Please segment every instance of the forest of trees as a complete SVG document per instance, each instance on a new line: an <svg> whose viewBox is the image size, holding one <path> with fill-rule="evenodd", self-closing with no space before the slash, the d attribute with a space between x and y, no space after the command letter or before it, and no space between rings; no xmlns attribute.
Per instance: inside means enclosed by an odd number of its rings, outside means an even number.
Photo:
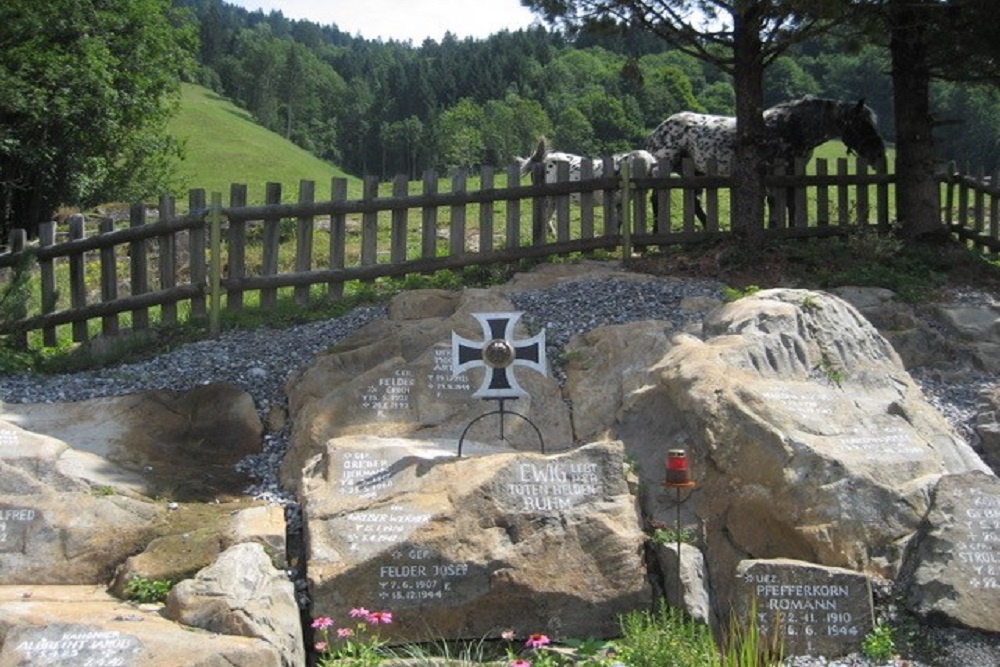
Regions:
<svg viewBox="0 0 1000 667"><path fill-rule="evenodd" d="M175 6L190 9L200 37L196 80L247 108L259 122L308 150L356 174L417 176L425 169L509 164L511 157L529 152L540 134L560 150L597 155L640 146L647 133L667 115L686 109L733 115L733 86L725 75L646 32L579 35L571 41L561 33L539 27L496 34L484 40L446 38L419 44L372 41L307 21L286 19L280 12L253 12L216 0L173 0ZM891 142L894 132L888 50L833 33L800 44L774 62L765 74L766 105L808 94L851 100L861 98L878 113L881 132ZM932 88L932 105L940 125L936 135L938 157L991 170L1000 165L1000 93L995 86L939 82Z"/></svg>

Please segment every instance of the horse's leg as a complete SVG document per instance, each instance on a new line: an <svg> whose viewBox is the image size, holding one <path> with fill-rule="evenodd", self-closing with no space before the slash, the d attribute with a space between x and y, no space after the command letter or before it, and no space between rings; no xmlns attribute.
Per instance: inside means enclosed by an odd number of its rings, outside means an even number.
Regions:
<svg viewBox="0 0 1000 667"><path fill-rule="evenodd" d="M765 200L767 212L768 227L772 229L783 227L790 227L794 225L795 215L795 189L791 187L786 188L782 188L781 196L775 196L773 188L768 188L765 196Z"/></svg>
<svg viewBox="0 0 1000 667"><path fill-rule="evenodd" d="M695 190L694 196L695 200L695 215L701 223L703 229L707 229L707 215L704 210L701 198L702 191L700 188Z"/></svg>

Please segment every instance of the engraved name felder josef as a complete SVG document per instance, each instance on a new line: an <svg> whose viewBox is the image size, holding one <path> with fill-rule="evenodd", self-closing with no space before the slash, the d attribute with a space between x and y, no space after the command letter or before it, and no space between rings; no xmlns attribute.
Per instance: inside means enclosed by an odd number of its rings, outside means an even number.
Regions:
<svg viewBox="0 0 1000 667"><path fill-rule="evenodd" d="M511 511L548 513L567 511L602 498L610 493L608 484L609 474L603 457L594 458L582 455L549 460L542 458L515 458L496 479L494 491L502 504Z"/></svg>

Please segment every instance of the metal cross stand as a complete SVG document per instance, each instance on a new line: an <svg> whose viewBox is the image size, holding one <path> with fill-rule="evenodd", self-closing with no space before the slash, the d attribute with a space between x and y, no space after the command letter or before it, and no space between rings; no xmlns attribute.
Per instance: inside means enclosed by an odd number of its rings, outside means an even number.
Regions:
<svg viewBox="0 0 1000 667"><path fill-rule="evenodd" d="M668 453L664 486L676 489L676 519L675 524L676 538L677 592L677 603L680 608L684 606L681 570L681 506L683 502L681 495L683 489L693 489L695 482L691 480L686 453L684 449L669 449Z"/></svg>
<svg viewBox="0 0 1000 667"><path fill-rule="evenodd" d="M528 395L518 383L513 371L515 366L524 366L546 375L545 330L526 340L514 340L514 329L523 312L472 314L480 322L483 332L483 341L472 341L452 332L452 373L457 375L473 368L483 368L485 372L482 384L472 395L487 400L498 400L499 408L479 416L468 424L459 439L457 456L461 457L465 436L476 422L490 415L498 414L500 418L500 440L505 438L505 415L511 415L521 418L533 428L539 440L542 453L544 453L544 441L540 431L534 423L524 415L505 409L505 401Z"/></svg>

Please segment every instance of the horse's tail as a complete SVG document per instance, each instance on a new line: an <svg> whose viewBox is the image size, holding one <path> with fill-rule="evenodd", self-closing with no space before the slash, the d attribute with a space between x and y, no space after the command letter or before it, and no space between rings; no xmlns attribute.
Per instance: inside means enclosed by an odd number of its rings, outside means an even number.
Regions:
<svg viewBox="0 0 1000 667"><path fill-rule="evenodd" d="M548 152L547 143L547 139L542 135L539 139L537 147L535 151L529 159L530 162L535 163L539 163L543 161Z"/></svg>

